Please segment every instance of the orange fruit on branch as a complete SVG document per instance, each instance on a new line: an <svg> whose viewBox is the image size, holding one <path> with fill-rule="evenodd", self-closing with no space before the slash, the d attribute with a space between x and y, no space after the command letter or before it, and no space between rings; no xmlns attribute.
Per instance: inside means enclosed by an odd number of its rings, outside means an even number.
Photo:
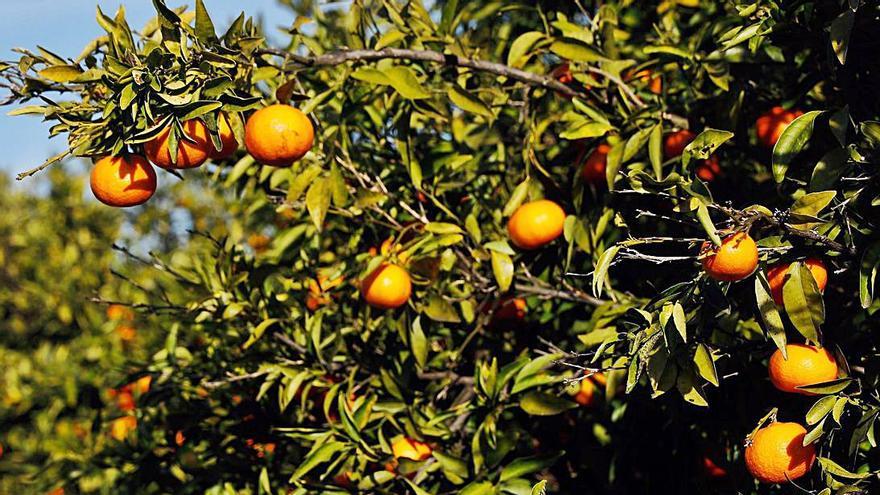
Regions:
<svg viewBox="0 0 880 495"><path fill-rule="evenodd" d="M602 143L594 150L589 154L581 170L581 176L586 183L601 186L605 185L607 181L606 178L607 156L611 149L608 144Z"/></svg>
<svg viewBox="0 0 880 495"><path fill-rule="evenodd" d="M678 131L671 133L664 139L663 148L664 158L669 159L680 156L688 145L696 138L696 134L686 128Z"/></svg>
<svg viewBox="0 0 880 495"><path fill-rule="evenodd" d="M427 444L405 436L399 436L391 442L392 453L395 459L408 459L414 461L422 461L428 459L432 454L432 448Z"/></svg>
<svg viewBox="0 0 880 495"><path fill-rule="evenodd" d="M662 78L659 74L655 74L651 69L645 69L634 73L631 70L625 77L625 81L628 82L637 81L645 85L650 92L657 95L662 94L662 90L663 86L662 82Z"/></svg>
<svg viewBox="0 0 880 495"><path fill-rule="evenodd" d="M157 189L157 179L156 174L151 165L142 157L133 155L126 158L120 157L105 157L98 160L93 167L90 174L90 187L95 197L105 205L117 207L129 207L142 204L151 198Z"/></svg>
<svg viewBox="0 0 880 495"><path fill-rule="evenodd" d="M588 407L594 403L597 389L600 386L604 387L607 379L603 373L596 373L592 375L582 379L578 383L578 389L574 396L574 401L583 406Z"/></svg>
<svg viewBox="0 0 880 495"><path fill-rule="evenodd" d="M835 380L838 376L838 365L832 353L826 349L804 344L789 344L785 348L788 357L787 361L780 350L776 350L769 360L768 365L769 376L772 383L777 389L786 392L807 395L816 395L811 392L797 388L801 386L817 384Z"/></svg>
<svg viewBox="0 0 880 495"><path fill-rule="evenodd" d="M512 297L503 299L498 305L494 311L492 318L493 322L501 322L520 321L524 319L527 313L527 304L525 299L517 297L515 298Z"/></svg>
<svg viewBox="0 0 880 495"><path fill-rule="evenodd" d="M106 311L106 315L108 319L113 320L117 320L134 321L134 312L128 307L123 305L117 304L112 304L107 307Z"/></svg>
<svg viewBox="0 0 880 495"><path fill-rule="evenodd" d="M404 305L408 300L412 292L411 278L406 270L396 265L386 263L381 265L361 281L361 293L367 303L374 307L381 309L393 309Z"/></svg>
<svg viewBox="0 0 880 495"><path fill-rule="evenodd" d="M535 249L550 243L562 234L566 215L563 209L553 201L544 199L522 204L514 213L508 221L508 233L511 240L515 245L523 249Z"/></svg>
<svg viewBox="0 0 880 495"><path fill-rule="evenodd" d="M200 119L192 119L182 123L183 134L178 141L176 160L172 159L170 148L170 138L171 130L170 126L144 145L145 154L152 163L162 168L169 169L185 169L199 167L208 159L210 151L214 149L210 138L208 129Z"/></svg>
<svg viewBox="0 0 880 495"><path fill-rule="evenodd" d="M783 293L784 285L790 276L788 272L792 263L776 263L767 269L767 276L771 291L772 296L777 305L783 306ZM827 267L821 259L815 258L807 258L804 262L811 272L820 292L824 292L828 279Z"/></svg>
<svg viewBox="0 0 880 495"><path fill-rule="evenodd" d="M752 274L758 265L758 253L757 246L752 238L747 233L741 232L724 238L720 247L714 245L710 242L704 243L701 251L702 255L702 266L707 275L717 280L724 281L737 281L745 278Z"/></svg>
<svg viewBox="0 0 880 495"><path fill-rule="evenodd" d="M755 125L757 138L759 143L768 148L773 148L787 126L798 117L804 114L799 110L787 110L782 107L778 106L758 117Z"/></svg>
<svg viewBox="0 0 880 495"><path fill-rule="evenodd" d="M330 303L331 299L326 292L341 285L344 281L344 277L340 276L335 279L331 280L325 275L321 274L316 279L310 279L308 286L308 293L306 297L306 305L309 310L316 311L319 307Z"/></svg>
<svg viewBox="0 0 880 495"><path fill-rule="evenodd" d="M803 446L803 440L807 432L801 424L778 422L758 430L751 439L751 443L745 448L745 460L748 471L759 481L765 483L785 483L789 480L796 480L809 472L815 462L816 456L814 444Z"/></svg>
<svg viewBox="0 0 880 495"><path fill-rule="evenodd" d="M314 142L314 128L308 117L298 109L288 105L276 104L261 109L252 114L246 123L245 134L245 143L248 151L257 162L267 165L279 167L288 167L308 153Z"/></svg>
<svg viewBox="0 0 880 495"><path fill-rule="evenodd" d="M124 441L129 435L129 434L137 428L137 420L135 416L128 415L115 419L111 424L111 429L110 433L111 437L118 441Z"/></svg>
<svg viewBox="0 0 880 495"><path fill-rule="evenodd" d="M704 181L710 182L721 176L723 173L718 158L714 155L711 156L696 166L695 172L698 177Z"/></svg>

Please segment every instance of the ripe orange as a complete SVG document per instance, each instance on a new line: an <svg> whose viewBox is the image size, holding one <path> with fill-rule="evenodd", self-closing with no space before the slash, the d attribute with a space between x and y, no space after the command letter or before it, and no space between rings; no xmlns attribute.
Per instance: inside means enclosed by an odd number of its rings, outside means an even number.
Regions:
<svg viewBox="0 0 880 495"><path fill-rule="evenodd" d="M145 154L152 163L162 168L171 169L185 169L199 167L206 161L213 146L210 139L208 129L200 119L191 119L182 124L184 134L191 140L184 138L179 139L176 161L172 160L169 147L170 127L165 129L162 133L144 145Z"/></svg>
<svg viewBox="0 0 880 495"><path fill-rule="evenodd" d="M134 341L137 337L137 330L133 327L129 325L121 325L116 328L116 333L123 342L130 342Z"/></svg>
<svg viewBox="0 0 880 495"><path fill-rule="evenodd" d="M134 321L134 313L129 307L117 304L112 304L107 307L106 311L106 315L108 319L113 320L117 320Z"/></svg>
<svg viewBox="0 0 880 495"><path fill-rule="evenodd" d="M550 243L562 234L566 215L563 209L553 201L547 200L538 200L521 205L510 218L507 226L510 239L517 246L523 249L535 249Z"/></svg>
<svg viewBox="0 0 880 495"><path fill-rule="evenodd" d="M757 246L752 238L746 233L740 232L723 239L721 247L717 247L708 241L704 243L701 252L703 269L712 278L723 281L735 281L743 279L752 274L757 267L758 259L758 253Z"/></svg>
<svg viewBox="0 0 880 495"><path fill-rule="evenodd" d="M722 467L717 465L709 456L704 456L702 462L703 468L705 473L707 477L715 479L723 478L727 476L727 470Z"/></svg>
<svg viewBox="0 0 880 495"><path fill-rule="evenodd" d="M571 84L574 80L573 75L570 68L570 64L568 62L564 62L553 68L550 75L559 82L563 84Z"/></svg>
<svg viewBox="0 0 880 495"><path fill-rule="evenodd" d="M381 253L384 256L389 257L393 254L396 254L399 261L405 264L409 259L409 255L403 252L403 245L400 243L394 244L394 237L390 237L383 241L379 248L371 247L368 252L372 256L376 256Z"/></svg>
<svg viewBox="0 0 880 495"><path fill-rule="evenodd" d="M174 441L175 445L179 447L183 446L185 442L186 438L184 434L181 430L178 430L175 434Z"/></svg>
<svg viewBox="0 0 880 495"><path fill-rule="evenodd" d="M602 143L589 155L584 163L581 173L583 179L586 183L598 186L606 184L606 174L607 156L611 148L608 144Z"/></svg>
<svg viewBox="0 0 880 495"><path fill-rule="evenodd" d="M492 318L494 322L501 322L520 321L524 319L527 313L527 304L524 298L506 298L501 301L493 313Z"/></svg>
<svg viewBox="0 0 880 495"><path fill-rule="evenodd" d="M217 121L219 133L222 145L221 150L217 151L213 144L213 141L209 141L209 158L216 160L220 160L228 158L233 155L238 148L238 143L229 122L227 114L221 113Z"/></svg>
<svg viewBox="0 0 880 495"><path fill-rule="evenodd" d="M386 263L381 265L361 281L361 293L367 303L374 307L382 309L390 309L397 308L405 304L411 295L412 287L410 277L406 270L396 265Z"/></svg>
<svg viewBox="0 0 880 495"><path fill-rule="evenodd" d="M711 182L723 174L718 158L714 155L711 155L710 157L699 164L695 170L696 175L701 179L707 182Z"/></svg>
<svg viewBox="0 0 880 495"><path fill-rule="evenodd" d="M135 410L135 401L133 395L130 391L124 390L119 392L117 396L117 405L120 410L125 412L129 412Z"/></svg>
<svg viewBox="0 0 880 495"><path fill-rule="evenodd" d="M676 157L680 156L683 152L686 146L696 138L696 134L687 129L682 129L666 136L663 145L663 150L664 156L667 160Z"/></svg>
<svg viewBox="0 0 880 495"><path fill-rule="evenodd" d="M118 441L124 441L129 435L129 434L137 428L137 420L135 416L128 415L115 419L111 424L111 437Z"/></svg>
<svg viewBox="0 0 880 495"><path fill-rule="evenodd" d="M252 114L247 122L245 132L245 143L248 151L257 162L267 165L279 167L288 167L301 158L312 148L314 140L314 128L308 117L298 109L288 105L276 104L261 109Z"/></svg>
<svg viewBox="0 0 880 495"><path fill-rule="evenodd" d="M597 390L598 386L605 386L606 378L603 373L597 373L583 379L578 382L578 388L574 398L575 402L583 406L588 407L594 403L596 390Z"/></svg>
<svg viewBox="0 0 880 495"><path fill-rule="evenodd" d="M98 160L93 167L90 174L90 184L92 192L97 199L108 206L121 207L129 207L142 204L151 198L156 191L157 183L156 174L152 167L143 157L133 155L126 158L120 157L105 157Z"/></svg>
<svg viewBox="0 0 880 495"><path fill-rule="evenodd" d="M306 305L309 310L315 311L321 306L328 304L331 300L329 296L326 292L340 285L344 282L344 277L340 276L330 281L326 275L319 274L317 280L313 279L309 279L308 289L308 293L306 297Z"/></svg>
<svg viewBox="0 0 880 495"><path fill-rule="evenodd" d="M786 127L794 120L804 113L799 110L787 110L779 106L775 106L769 111L757 118L755 126L757 138L759 143L768 148L773 148Z"/></svg>
<svg viewBox="0 0 880 495"><path fill-rule="evenodd" d="M391 442L392 453L395 459L399 459L403 458L415 461L422 461L428 459L432 454L432 448L427 444L405 436L399 436Z"/></svg>
<svg viewBox="0 0 880 495"><path fill-rule="evenodd" d="M624 78L628 81L636 80L646 85L649 91L655 94L662 94L662 77L658 74L654 74L652 70L648 69L644 69L633 74L631 72Z"/></svg>
<svg viewBox="0 0 880 495"><path fill-rule="evenodd" d="M747 469L755 478L764 483L784 483L790 480L795 480L805 475L812 467L816 458L815 446L811 444L803 447L803 440L806 434L805 428L801 424L777 422L758 430L745 450L745 460Z"/></svg>
<svg viewBox="0 0 880 495"><path fill-rule="evenodd" d="M769 377L774 386L781 391L806 395L816 395L810 392L800 389L796 387L832 381L838 377L838 366L832 353L825 348L801 344L788 344L786 347L787 361L780 350L775 351L768 363Z"/></svg>
<svg viewBox="0 0 880 495"><path fill-rule="evenodd" d="M783 293L784 285L789 277L788 271L791 263L778 263L768 268L767 274L772 296L777 305L783 306ZM820 292L823 292L827 284L828 274L826 266L822 260L817 258L807 258L804 262L811 272Z"/></svg>

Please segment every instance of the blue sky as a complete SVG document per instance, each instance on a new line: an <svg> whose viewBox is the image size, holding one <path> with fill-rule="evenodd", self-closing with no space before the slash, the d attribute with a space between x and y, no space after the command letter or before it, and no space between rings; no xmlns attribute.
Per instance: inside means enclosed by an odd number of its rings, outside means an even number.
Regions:
<svg viewBox="0 0 880 495"><path fill-rule="evenodd" d="M155 13L150 0L2 0L3 12L0 18L0 56L3 60L15 60L18 56L10 50L15 47L35 48L38 44L64 57L76 57L87 43L103 32L95 21L95 6L100 5L103 11L112 16L120 4L125 5L129 22L134 29L138 29ZM14 174L40 164L45 159L63 150L65 144L60 136L47 141L48 125L42 123L40 117L28 116L10 117L5 114L14 107L0 107L0 173ZM225 30L229 23L243 10L249 15L263 19L268 29L291 25L294 15L288 10L277 5L276 0L204 0L219 31ZM167 0L168 6L194 5L194 0Z"/></svg>

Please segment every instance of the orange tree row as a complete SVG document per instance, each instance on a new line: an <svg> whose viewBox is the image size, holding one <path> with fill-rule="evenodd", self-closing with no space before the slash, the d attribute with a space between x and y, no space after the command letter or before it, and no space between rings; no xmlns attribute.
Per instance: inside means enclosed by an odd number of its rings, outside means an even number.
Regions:
<svg viewBox="0 0 880 495"><path fill-rule="evenodd" d="M284 48L270 48L258 26L242 15L221 37L200 0L192 13L154 1L159 17L134 36L121 11L113 18L97 13L104 34L73 60L39 49L4 67L11 103L43 97L42 103L14 111L44 115L70 147L23 178L69 155L99 157L92 187L100 200L104 184L125 192L143 182L124 170L134 164L153 188L148 161L171 172L216 158L204 171L246 207L235 213L253 232L212 239L213 251L154 264L190 289L165 346L144 370L154 376L130 438L63 482L83 488L79 476L107 465L135 465L114 478L120 487L189 493L226 489L440 493L641 492L646 490L772 492L793 481L813 493L870 491L878 471L872 427L877 416L874 287L880 252L877 233L878 179L875 151L880 134L870 34L877 26L878 8L866 2L663 2L652 8L633 2L441 2L429 10L421 2L355 1L346 12L299 3ZM74 98L46 99L54 91Z"/></svg>

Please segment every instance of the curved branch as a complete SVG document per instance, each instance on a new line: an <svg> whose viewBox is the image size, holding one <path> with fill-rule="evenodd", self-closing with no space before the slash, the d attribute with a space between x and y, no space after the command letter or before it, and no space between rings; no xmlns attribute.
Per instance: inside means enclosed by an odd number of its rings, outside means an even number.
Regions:
<svg viewBox="0 0 880 495"><path fill-rule="evenodd" d="M385 59L408 60L430 62L450 66L462 67L506 77L529 85L550 89L570 97L586 98L590 96L588 92L566 85L551 77L515 68L499 63L462 57L431 50L418 50L394 48L384 48L380 50L339 50L315 56L301 55L277 49L262 49L259 53L282 57L304 66L336 66L347 62L364 61L375 61ZM644 108L646 105L622 79L600 69L589 67L588 71L606 78L621 88L622 92L634 102L637 107ZM674 114L663 112L662 117L679 127L688 128L688 122L685 118Z"/></svg>

